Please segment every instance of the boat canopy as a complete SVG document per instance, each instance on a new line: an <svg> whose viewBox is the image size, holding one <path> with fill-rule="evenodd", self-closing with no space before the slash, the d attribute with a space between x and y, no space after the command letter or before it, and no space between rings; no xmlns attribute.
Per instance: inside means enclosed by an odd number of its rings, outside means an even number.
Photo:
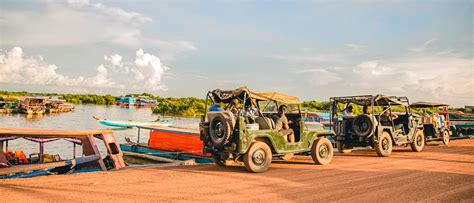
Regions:
<svg viewBox="0 0 474 203"><path fill-rule="evenodd" d="M369 106L372 105L372 100L374 106L404 106L405 104L395 97L391 97L379 94L380 95L367 95L355 96L337 97L333 97L332 96L331 101L335 101L339 103L344 103L346 104L351 103L364 106L365 105Z"/></svg>
<svg viewBox="0 0 474 203"><path fill-rule="evenodd" d="M410 107L415 108L427 108L438 107L442 107L449 106L449 105L441 103L433 102L417 102L412 104L411 103Z"/></svg>
<svg viewBox="0 0 474 203"><path fill-rule="evenodd" d="M273 92L261 92L259 93L250 91L247 87L241 87L234 90L224 90L218 89L211 91L211 93L216 101L227 103L232 101L232 99L237 98L243 100L245 96L243 95L247 94L253 99L261 101L275 101L280 102L286 104L298 104L300 103L297 97L286 95L281 93Z"/></svg>

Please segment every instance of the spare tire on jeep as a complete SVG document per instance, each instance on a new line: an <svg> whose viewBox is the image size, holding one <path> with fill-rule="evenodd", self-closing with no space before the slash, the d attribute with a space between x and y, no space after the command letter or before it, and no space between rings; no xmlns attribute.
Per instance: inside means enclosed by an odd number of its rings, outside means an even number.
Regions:
<svg viewBox="0 0 474 203"><path fill-rule="evenodd" d="M366 137L371 135L373 131L374 127L374 123L371 116L370 116L366 114L360 114L362 115L358 115L353 121L352 129L355 135L361 137Z"/></svg>
<svg viewBox="0 0 474 203"><path fill-rule="evenodd" d="M226 119L224 115L222 114L216 114L210 122L210 126L209 130L210 136L209 136L211 141L215 147L221 147L229 143L231 139L232 131L232 121Z"/></svg>

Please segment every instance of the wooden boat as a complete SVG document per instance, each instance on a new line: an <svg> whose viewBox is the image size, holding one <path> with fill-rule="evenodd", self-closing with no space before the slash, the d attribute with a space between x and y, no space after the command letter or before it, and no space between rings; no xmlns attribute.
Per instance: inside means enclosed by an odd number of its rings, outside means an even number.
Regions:
<svg viewBox="0 0 474 203"><path fill-rule="evenodd" d="M134 154L124 154L126 160L136 162L137 159L148 159L140 155L144 155L156 157L160 157L160 159L154 161L159 161L167 163L178 161L186 161L193 160L197 163L211 163L212 161L209 154L202 154L203 147L199 131L196 126L195 128L172 126L137 126L138 130L137 143L130 142L127 144L121 144L120 146L122 151L136 153ZM150 135L147 144L141 144L140 142L141 132L148 131Z"/></svg>
<svg viewBox="0 0 474 203"><path fill-rule="evenodd" d="M212 159L187 153L183 153L178 151L166 151L154 149L149 147L145 145L131 144L119 144L122 151L125 162L130 165L141 165L154 164L171 163L175 163L183 165L190 165L206 163L212 163Z"/></svg>
<svg viewBox="0 0 474 203"><path fill-rule="evenodd" d="M76 131L64 130L49 130L33 129L11 128L0 128L0 165L8 167L0 169L0 176L5 177L20 177L24 175L29 176L31 172L38 171L45 174L67 173L80 168L87 170L102 170L119 169L126 166L121 154L121 151L113 135L113 131L109 130ZM52 156L55 158L49 158L44 152L44 144L48 142L59 140L60 138L73 143L74 157L70 160L61 160L59 156ZM22 138L34 142L33 144L39 143L39 153L30 154L29 158L20 150L15 151L15 156L12 156L8 148L9 141ZM97 143L96 138L102 141L107 153L107 157L101 157ZM76 145L82 145L82 153L83 157L76 157Z"/></svg>
<svg viewBox="0 0 474 203"><path fill-rule="evenodd" d="M129 120L128 121L112 120L102 119L94 116L93 118L99 121L100 124L113 127L125 127L130 128L143 125L146 126L169 126L173 124L174 123L170 120L162 120L154 122L144 122Z"/></svg>
<svg viewBox="0 0 474 203"><path fill-rule="evenodd" d="M90 156L86 156L77 158L70 160L60 161L47 163L22 165L21 167L11 168L7 168L4 170L0 171L0 179L17 178L26 178L40 176L44 175L63 174L74 172L80 172L83 167L88 164L92 164L100 159L100 156L96 155L92 155Z"/></svg>

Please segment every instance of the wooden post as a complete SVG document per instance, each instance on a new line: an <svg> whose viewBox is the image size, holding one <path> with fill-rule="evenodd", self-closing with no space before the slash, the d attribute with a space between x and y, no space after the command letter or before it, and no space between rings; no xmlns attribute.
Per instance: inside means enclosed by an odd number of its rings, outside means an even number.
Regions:
<svg viewBox="0 0 474 203"><path fill-rule="evenodd" d="M8 140L6 140L6 144L5 145L6 147L5 151L6 151L10 150L8 148Z"/></svg>
<svg viewBox="0 0 474 203"><path fill-rule="evenodd" d="M138 127L137 126L138 131L138 135L137 144L140 144L140 129L142 128Z"/></svg>
<svg viewBox="0 0 474 203"><path fill-rule="evenodd" d="M73 143L73 159L77 158L76 157L76 143Z"/></svg>
<svg viewBox="0 0 474 203"><path fill-rule="evenodd" d="M40 145L40 163L43 163L43 159L44 149L44 143L41 142Z"/></svg>
<svg viewBox="0 0 474 203"><path fill-rule="evenodd" d="M86 137L79 138L82 142L83 155L85 156L96 155L100 156L100 153L96 142L93 134L91 134ZM102 169L100 170L106 171L107 169L102 159L99 159L94 165L100 168Z"/></svg>

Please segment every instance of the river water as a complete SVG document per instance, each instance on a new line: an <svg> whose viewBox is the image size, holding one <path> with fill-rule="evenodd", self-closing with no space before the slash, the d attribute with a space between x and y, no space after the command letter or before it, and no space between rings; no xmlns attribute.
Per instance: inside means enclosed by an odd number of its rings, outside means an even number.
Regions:
<svg viewBox="0 0 474 203"><path fill-rule="evenodd" d="M133 120L147 122L155 120L158 116L153 114L150 108L123 108L116 106L88 105L76 105L74 112L63 113L59 114L46 114L43 116L37 116L29 117L23 114L0 114L0 128L24 128L47 129L80 130L113 129L115 137L118 143L125 143L125 137L131 138L132 141L136 141L138 132L136 128L117 128L105 126L98 123L93 117L105 118L109 120ZM68 159L73 157L73 143L63 140L59 140L45 143L45 154L60 154L62 159ZM39 144L34 142L28 141L23 139L9 140L9 151L20 150L24 151L26 155L39 152ZM162 119L168 119L173 120L174 124L179 125L183 125L198 124L198 119L181 118L171 117L162 117ZM148 138L148 132L146 131L141 133L141 142L147 142ZM101 142L99 142L99 149L103 156L105 153L105 148ZM80 157L81 147L77 145L77 155Z"/></svg>

